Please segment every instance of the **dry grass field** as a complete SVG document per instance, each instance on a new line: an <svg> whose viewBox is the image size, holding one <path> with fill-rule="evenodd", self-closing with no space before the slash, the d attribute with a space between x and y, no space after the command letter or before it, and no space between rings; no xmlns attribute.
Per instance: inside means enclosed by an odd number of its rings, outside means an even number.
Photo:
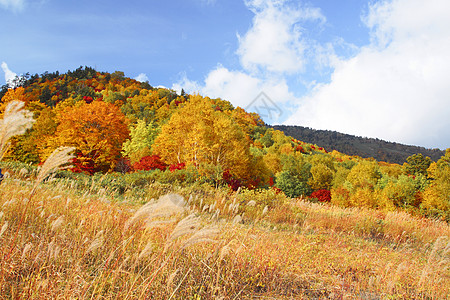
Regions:
<svg viewBox="0 0 450 300"><path fill-rule="evenodd" d="M301 199L289 199L270 191L260 192L248 191L234 192L212 188L172 187L171 194L160 197L168 191L157 184L151 185L143 198L126 197L120 201L109 195L108 190L78 189L74 182L57 180L35 185L36 176L27 177L14 174L0 184L0 292L2 299L447 299L450 295L450 229L447 223L414 217L402 212L383 212L369 209L343 208L308 202Z"/></svg>

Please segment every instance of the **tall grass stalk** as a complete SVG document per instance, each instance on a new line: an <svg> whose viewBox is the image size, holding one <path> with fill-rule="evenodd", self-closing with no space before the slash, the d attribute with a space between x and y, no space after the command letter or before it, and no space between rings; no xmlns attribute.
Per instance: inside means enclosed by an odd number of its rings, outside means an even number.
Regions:
<svg viewBox="0 0 450 300"><path fill-rule="evenodd" d="M68 153L73 152L74 148L72 147L60 147L53 152L45 162L42 167L38 175L34 185L29 195L28 199L25 198L26 203L22 210L19 222L13 238L10 244L10 249L5 258L5 262L9 262L9 260L13 251L16 246L16 241L19 233L23 225L28 209L31 204L32 198L35 193L38 184L42 182L48 175L55 171L63 165L67 164L74 157ZM2 279L4 276L4 270L2 267Z"/></svg>
<svg viewBox="0 0 450 300"><path fill-rule="evenodd" d="M10 299L26 298L67 299L176 299L404 299L446 299L450 293L449 248L450 229L446 223L418 218L407 214L392 212L386 213L369 209L349 209L279 198L275 206L269 200L278 195L241 192L235 201L235 193L191 189L177 189L185 198L173 194L142 205L141 198L125 202L104 200L97 192L83 196L86 192L62 187L52 182L35 189L33 201L29 201L23 225L18 229L24 203L20 199L29 195L33 187L25 181L16 179L7 181L0 191L0 264L3 275L0 282L1 296ZM226 210L232 203L242 203L237 211L242 217L242 223L232 223L236 210ZM18 234L8 261L4 260L17 230ZM204 210L205 205L214 206L213 210ZM256 205L245 205L254 200Z"/></svg>
<svg viewBox="0 0 450 300"><path fill-rule="evenodd" d="M35 121L33 118L33 113L28 110L23 109L25 103L21 101L11 101L6 107L2 120L0 120L0 160L2 160L10 145L9 141L11 137L24 134L28 129L30 129Z"/></svg>
<svg viewBox="0 0 450 300"><path fill-rule="evenodd" d="M68 168L67 164L74 158L73 151L76 149L73 147L60 147L55 149L47 159L42 166L36 179L32 190L29 196L30 200L34 194L38 185L47 177L54 172L60 169Z"/></svg>

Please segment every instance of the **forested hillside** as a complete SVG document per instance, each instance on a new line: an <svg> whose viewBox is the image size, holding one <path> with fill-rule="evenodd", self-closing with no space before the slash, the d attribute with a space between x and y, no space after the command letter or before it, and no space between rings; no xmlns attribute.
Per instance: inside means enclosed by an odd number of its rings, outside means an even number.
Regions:
<svg viewBox="0 0 450 300"><path fill-rule="evenodd" d="M422 147L399 144L400 143L389 142L378 139L360 137L327 130L320 130L299 126L275 125L271 128L282 131L287 135L306 142L316 144L322 146L328 151L336 150L351 155L356 155L365 158L374 158L379 161L384 161L392 163L402 164L406 162L407 158L412 155L421 153L425 156L429 156L434 161L439 160L446 152L439 149L429 149Z"/></svg>
<svg viewBox="0 0 450 300"><path fill-rule="evenodd" d="M436 162L421 154L409 156L405 165L392 164L327 150L320 146L291 137L281 131L265 126L257 114L249 113L225 100L196 95L178 94L172 90L154 87L126 77L122 72L107 73L81 67L63 74L55 73L27 76L16 81L14 90L2 87L0 109L3 133L8 131L9 121L31 112L30 128L23 134L2 140L2 163L5 168L13 168L11 163L20 162L36 166L43 163L54 150L62 146L75 147L71 170L58 175L84 180L85 176L108 176L120 193L135 185L144 185L151 182L178 183L185 185L203 183L217 188L222 187L232 190L270 190L292 198L303 197L312 201L329 202L342 207L368 207L389 211L404 210L414 214L450 219L450 149ZM14 105L18 99L25 105L21 111Z"/></svg>

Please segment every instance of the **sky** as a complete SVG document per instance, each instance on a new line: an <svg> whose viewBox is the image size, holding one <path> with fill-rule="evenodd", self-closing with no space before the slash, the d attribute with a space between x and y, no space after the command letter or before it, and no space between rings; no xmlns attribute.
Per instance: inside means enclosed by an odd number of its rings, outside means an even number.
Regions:
<svg viewBox="0 0 450 300"><path fill-rule="evenodd" d="M150 84L227 100L249 111L258 112L267 124L298 125L431 148L450 149L450 20L450 0L295 0L131 0L127 1L101 0L0 0L0 85L6 84L17 75L73 70L81 66L89 66L104 72L123 71L127 76Z"/></svg>

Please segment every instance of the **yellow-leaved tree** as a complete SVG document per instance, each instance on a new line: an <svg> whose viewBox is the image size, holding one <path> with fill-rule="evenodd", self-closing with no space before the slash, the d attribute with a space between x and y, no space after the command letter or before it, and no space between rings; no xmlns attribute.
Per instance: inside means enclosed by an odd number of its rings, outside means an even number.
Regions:
<svg viewBox="0 0 450 300"><path fill-rule="evenodd" d="M251 179L253 175L251 166L253 158L250 152L250 142L248 137L237 124L235 124L230 116L213 108L211 100L194 94L185 105L176 111L162 128L152 147L153 153L160 156L167 164L173 164L184 163L188 166L192 166L198 169L200 174L207 176L212 176L211 171L219 172L228 171L236 178L245 181Z"/></svg>
<svg viewBox="0 0 450 300"><path fill-rule="evenodd" d="M431 183L426 189L423 195L422 207L429 215L441 217L448 222L450 221L450 148L446 150L445 155L436 163L432 163L428 169L428 175L431 181Z"/></svg>

